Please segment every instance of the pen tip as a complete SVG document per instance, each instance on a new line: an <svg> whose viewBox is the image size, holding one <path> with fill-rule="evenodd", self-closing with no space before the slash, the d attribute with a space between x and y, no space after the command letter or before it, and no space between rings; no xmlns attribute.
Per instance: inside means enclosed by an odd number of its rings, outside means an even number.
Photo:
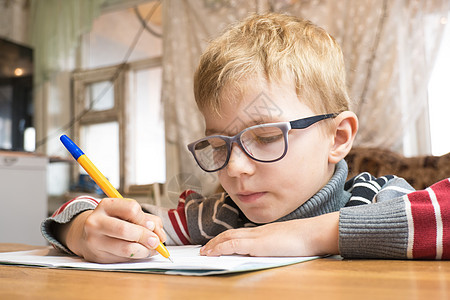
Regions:
<svg viewBox="0 0 450 300"><path fill-rule="evenodd" d="M174 262L171 257L168 257L169 261L170 260L173 264Z"/></svg>

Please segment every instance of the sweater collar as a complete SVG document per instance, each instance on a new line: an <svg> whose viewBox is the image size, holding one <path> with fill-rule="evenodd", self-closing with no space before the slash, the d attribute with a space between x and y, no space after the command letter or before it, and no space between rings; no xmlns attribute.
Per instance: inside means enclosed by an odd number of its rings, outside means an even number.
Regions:
<svg viewBox="0 0 450 300"><path fill-rule="evenodd" d="M329 182L313 196L308 200L292 212L276 221L284 221L296 219L312 217L340 210L348 201L350 197L350 194L344 190L344 186L348 173L348 167L345 160L341 160L336 166L335 172Z"/></svg>

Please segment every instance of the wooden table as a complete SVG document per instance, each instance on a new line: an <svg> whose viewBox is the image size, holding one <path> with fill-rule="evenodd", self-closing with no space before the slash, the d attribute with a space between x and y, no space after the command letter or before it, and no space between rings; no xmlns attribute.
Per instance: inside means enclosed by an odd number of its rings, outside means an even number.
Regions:
<svg viewBox="0 0 450 300"><path fill-rule="evenodd" d="M384 260L344 260L337 258L326 258L279 268L233 275L198 277L91 271L37 268L0 265L0 299L155 299L285 299L450 299L450 261L406 261ZM0 252L35 249L39 247L16 244L0 244Z"/></svg>

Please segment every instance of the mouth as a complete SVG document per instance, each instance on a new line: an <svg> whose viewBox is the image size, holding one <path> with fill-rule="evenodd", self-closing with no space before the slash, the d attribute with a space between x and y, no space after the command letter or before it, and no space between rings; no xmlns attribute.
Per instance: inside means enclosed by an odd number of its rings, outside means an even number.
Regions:
<svg viewBox="0 0 450 300"><path fill-rule="evenodd" d="M237 196L241 202L246 203L251 203L256 201L266 194L266 192L240 192L242 193L237 193Z"/></svg>

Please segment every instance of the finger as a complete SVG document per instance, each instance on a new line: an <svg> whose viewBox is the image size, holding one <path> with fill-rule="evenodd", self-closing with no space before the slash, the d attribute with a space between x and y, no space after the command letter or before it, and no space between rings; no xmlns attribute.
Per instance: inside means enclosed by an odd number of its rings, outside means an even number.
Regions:
<svg viewBox="0 0 450 300"><path fill-rule="evenodd" d="M148 228L113 217L106 216L108 217L87 218L85 225L85 229L88 235L99 238L100 236L104 235L111 238L128 242L133 242L138 243L149 249L154 249L158 246L160 241L157 235Z"/></svg>
<svg viewBox="0 0 450 300"><path fill-rule="evenodd" d="M91 253L85 257L86 260L98 262L103 263L120 262L124 262L133 259L143 259L156 254L156 250L149 249L138 243L129 242L112 238L105 236L101 236L98 241L100 242L98 247L94 253Z"/></svg>
<svg viewBox="0 0 450 300"><path fill-rule="evenodd" d="M143 211L139 203L135 200L126 198L122 199L106 198L101 201L101 205L103 202L102 208L107 215L121 219L144 227L150 230L155 232L162 241L166 241L166 235L162 228L163 226L162 221L159 217L145 213Z"/></svg>
<svg viewBox="0 0 450 300"><path fill-rule="evenodd" d="M163 231L163 226L162 221L160 217L149 214L144 213L146 218L145 225L146 228L156 233L161 241L164 242L167 240L167 236L164 230Z"/></svg>
<svg viewBox="0 0 450 300"><path fill-rule="evenodd" d="M114 217L131 222L131 223L140 224L144 226L144 221L145 217L141 207L138 202L132 199L124 198L123 199L119 198L105 198L99 203L99 208L104 210L107 215Z"/></svg>
<svg viewBox="0 0 450 300"><path fill-rule="evenodd" d="M214 256L235 254L239 254L246 255L251 253L252 239L251 229L235 229L233 230L229 230L220 234L216 237L209 241L205 246L200 249L200 254L210 256Z"/></svg>
<svg viewBox="0 0 450 300"><path fill-rule="evenodd" d="M251 255L253 245L252 240L246 239L231 239L233 240L228 240L217 244L213 247L207 250L207 256L212 256L229 255L233 254L246 255Z"/></svg>
<svg viewBox="0 0 450 300"><path fill-rule="evenodd" d="M106 238L104 242L105 248L103 251L113 256L123 258L124 260L137 259L142 259L156 254L157 253L154 249L149 249L141 244L137 243L114 239L110 238Z"/></svg>

